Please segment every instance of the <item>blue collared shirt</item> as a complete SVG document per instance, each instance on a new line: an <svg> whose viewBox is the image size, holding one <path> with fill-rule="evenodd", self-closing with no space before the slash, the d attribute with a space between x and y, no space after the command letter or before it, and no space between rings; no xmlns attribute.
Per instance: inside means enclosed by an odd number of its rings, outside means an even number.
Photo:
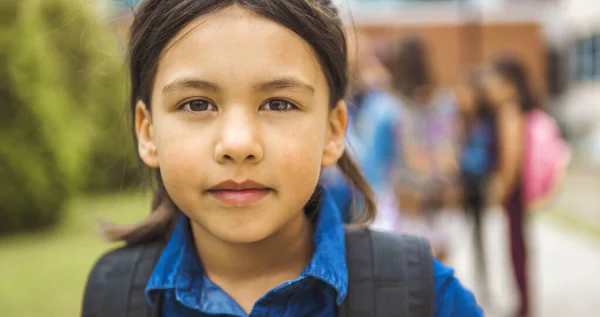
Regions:
<svg viewBox="0 0 600 317"><path fill-rule="evenodd" d="M336 317L336 306L341 304L346 296L348 284L348 273L345 257L344 230L340 214L331 196L325 191L318 216L314 236L315 251L311 261L298 278L289 281L271 290L256 302L248 316L237 303L217 285L206 277L196 251L189 227L189 218L182 216L164 250L147 284L146 295L152 306L159 292L163 292L163 317L206 317L210 316L263 317ZM453 270L434 260L435 296L435 317L474 317L483 316L483 312L478 306L472 293L465 289L453 275Z"/></svg>

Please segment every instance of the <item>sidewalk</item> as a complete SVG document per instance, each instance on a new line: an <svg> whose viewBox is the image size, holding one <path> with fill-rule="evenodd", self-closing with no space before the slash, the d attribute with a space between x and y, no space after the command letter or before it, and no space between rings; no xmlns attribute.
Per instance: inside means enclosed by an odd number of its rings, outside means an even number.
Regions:
<svg viewBox="0 0 600 317"><path fill-rule="evenodd" d="M566 213L572 216L595 225L600 229L600 170L597 169L575 166L569 170L561 191L557 196L550 209L555 212Z"/></svg>
<svg viewBox="0 0 600 317"><path fill-rule="evenodd" d="M534 298L533 308L536 316L551 317L564 317L568 316L587 317L598 316L600 311L600 279L597 275L600 268L600 243L545 219L543 215L534 215L530 220L530 262L531 282ZM516 291L514 286L509 258L506 220L500 208L488 211L485 221L485 237L492 304L485 307L487 317L506 317L514 310ZM458 221L453 224L453 256L450 260L462 282L471 289L475 288L474 281L470 228L462 221Z"/></svg>

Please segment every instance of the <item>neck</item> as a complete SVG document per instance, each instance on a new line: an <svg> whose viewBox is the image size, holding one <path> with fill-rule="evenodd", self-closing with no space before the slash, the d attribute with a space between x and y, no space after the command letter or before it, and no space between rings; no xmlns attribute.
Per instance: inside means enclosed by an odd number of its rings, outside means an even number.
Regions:
<svg viewBox="0 0 600 317"><path fill-rule="evenodd" d="M313 225L301 211L298 216L272 235L262 240L249 243L240 243L225 241L214 236L204 228L192 222L192 231L198 254L202 262L205 272L210 279L218 284L243 284L249 281L256 282L267 280L266 284L270 284L267 290L288 280L297 278L309 263L313 252Z"/></svg>

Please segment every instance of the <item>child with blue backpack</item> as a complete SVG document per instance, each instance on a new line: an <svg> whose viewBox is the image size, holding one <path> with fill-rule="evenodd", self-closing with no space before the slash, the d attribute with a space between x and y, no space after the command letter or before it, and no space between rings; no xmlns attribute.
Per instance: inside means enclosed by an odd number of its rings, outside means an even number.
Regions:
<svg viewBox="0 0 600 317"><path fill-rule="evenodd" d="M138 155L157 177L152 212L148 218L133 226L107 226L104 233L111 239L126 242L126 246L104 255L91 270L84 299L83 316L241 316L297 316L301 317L366 316L386 317L397 316L475 317L483 315L472 294L461 285L450 268L431 258L431 250L422 239L372 231L364 228L376 215L372 191L345 148L348 113L344 100L348 84L347 45L338 12L330 0L144 0L135 11L129 48L131 87L130 109L133 119ZM339 210L326 189L317 185L322 169L336 165L358 191L364 209L348 228L344 227Z"/></svg>
<svg viewBox="0 0 600 317"><path fill-rule="evenodd" d="M474 70L469 73L467 82L458 89L458 95L460 100L462 120L464 127L463 149L461 155L461 172L464 191L463 206L468 218L472 223L472 232L474 252L476 264L476 279L480 285L483 301L488 299L487 273L483 240L483 216L486 208L494 171L497 152L496 145L495 116L485 94L482 79L482 71Z"/></svg>

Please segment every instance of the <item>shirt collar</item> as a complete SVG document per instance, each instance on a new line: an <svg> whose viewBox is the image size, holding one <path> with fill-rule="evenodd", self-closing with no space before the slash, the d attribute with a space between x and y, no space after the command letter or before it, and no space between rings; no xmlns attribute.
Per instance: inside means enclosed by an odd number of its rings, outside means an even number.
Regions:
<svg viewBox="0 0 600 317"><path fill-rule="evenodd" d="M301 274L300 279L310 276L320 280L336 291L336 301L339 306L346 297L348 284L348 273L345 255L345 235L340 212L327 190L323 189L317 220L315 232L313 238L315 249L313 256L309 264ZM193 289L193 293L200 292L203 286L204 273L196 252L189 226L189 219L182 215L176 225L171 236L156 265L148 281L145 292L147 299L152 306L156 292L171 289L177 290L181 288Z"/></svg>

